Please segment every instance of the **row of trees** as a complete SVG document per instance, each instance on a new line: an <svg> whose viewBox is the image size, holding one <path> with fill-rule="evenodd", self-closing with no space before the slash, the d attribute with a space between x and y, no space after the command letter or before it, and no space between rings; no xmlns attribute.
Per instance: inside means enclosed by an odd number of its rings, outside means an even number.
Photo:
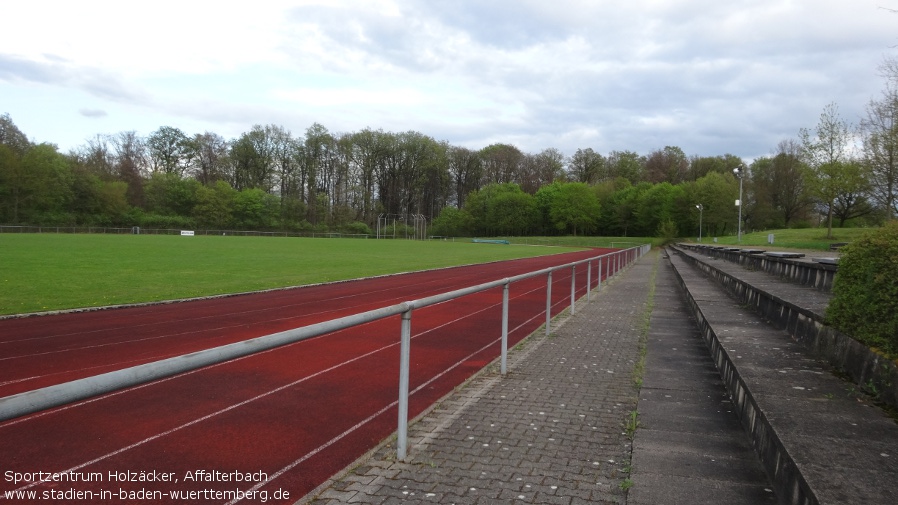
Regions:
<svg viewBox="0 0 898 505"><path fill-rule="evenodd" d="M48 225L92 225L272 229L373 228L379 215L422 215L446 234L594 233L612 235L653 235L662 224L686 236L698 232L697 204L701 204L706 235L735 232L739 181L731 171L743 162L734 155L689 156L673 145L643 155L630 151L613 151L604 156L590 148L580 149L568 157L553 147L532 155L507 144L494 144L478 150L454 146L414 131L398 133L370 129L338 135L315 123L299 136L277 125L258 125L231 141L211 132L190 135L167 125L143 137L132 131L94 137L66 154L51 144L33 144L7 114L0 117L0 223ZM815 225L823 215L830 228L854 220L876 223L893 218L898 205L898 63L888 60L882 69L887 82L882 96L869 102L866 117L855 127L840 118L835 104L826 105L815 128L799 130L797 138L783 140L769 156L756 159L745 171L742 213L746 230Z"/></svg>

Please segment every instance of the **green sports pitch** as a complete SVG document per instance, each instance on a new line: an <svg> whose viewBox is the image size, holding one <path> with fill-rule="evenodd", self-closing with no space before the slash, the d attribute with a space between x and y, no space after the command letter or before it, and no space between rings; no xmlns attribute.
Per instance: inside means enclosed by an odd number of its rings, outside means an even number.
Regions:
<svg viewBox="0 0 898 505"><path fill-rule="evenodd" d="M569 251L563 248L475 244L469 242L318 238L139 235L44 234L0 234L0 315L18 314L188 298L312 284L396 273L545 255Z"/></svg>

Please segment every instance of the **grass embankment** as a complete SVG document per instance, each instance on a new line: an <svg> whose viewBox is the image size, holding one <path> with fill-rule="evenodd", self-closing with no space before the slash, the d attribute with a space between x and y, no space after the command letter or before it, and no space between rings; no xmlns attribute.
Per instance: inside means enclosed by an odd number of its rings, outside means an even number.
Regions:
<svg viewBox="0 0 898 505"><path fill-rule="evenodd" d="M718 237L717 245L729 245L746 246L762 248L775 248L821 250L829 250L831 243L853 242L871 228L843 228L833 229L833 238L827 238L827 230L823 228L811 228L809 229L786 229L770 230L743 234L740 242L735 235ZM702 244L714 245L713 237L703 237ZM774 241L772 245L768 243L768 234L774 234ZM693 237L690 242L697 242Z"/></svg>
<svg viewBox="0 0 898 505"><path fill-rule="evenodd" d="M459 242L388 240L197 236L193 237L144 235L1 234L0 243L0 311L3 315L176 299L319 283L401 272L537 256L561 252L557 249L500 246Z"/></svg>
<svg viewBox="0 0 898 505"><path fill-rule="evenodd" d="M560 237L497 237L501 239L507 240L513 244L530 245L568 246L573 247L597 247L620 248L624 249L644 244L651 244L654 246L660 246L664 239L648 237L602 237L580 236L562 236Z"/></svg>

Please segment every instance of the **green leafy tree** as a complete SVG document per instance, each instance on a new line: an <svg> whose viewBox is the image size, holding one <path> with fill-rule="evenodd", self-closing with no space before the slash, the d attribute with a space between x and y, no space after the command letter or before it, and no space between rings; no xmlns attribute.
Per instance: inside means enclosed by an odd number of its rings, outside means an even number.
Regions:
<svg viewBox="0 0 898 505"><path fill-rule="evenodd" d="M155 173L146 183L144 187L147 211L163 215L173 215L190 216L193 212L193 208L197 202L197 195L200 185L196 179L183 178L174 173Z"/></svg>
<svg viewBox="0 0 898 505"><path fill-rule="evenodd" d="M490 217L489 226L495 230L495 234L517 236L530 234L538 219L538 213L533 196L522 191L518 192L504 192L496 195L492 203L492 210Z"/></svg>
<svg viewBox="0 0 898 505"><path fill-rule="evenodd" d="M26 197L26 192L23 188L24 184L20 156L8 145L0 144L0 219L5 222L18 223L19 211L23 201Z"/></svg>
<svg viewBox="0 0 898 505"><path fill-rule="evenodd" d="M0 192L8 199L7 214L14 224L24 220L36 224L59 224L60 219L64 220L73 196L72 187L73 175L67 159L57 151L56 146L49 144L39 144L28 149L20 160L6 145L0 145Z"/></svg>
<svg viewBox="0 0 898 505"><path fill-rule="evenodd" d="M625 178L635 185L642 180L646 161L645 157L641 156L637 153L630 151L612 151L607 158L606 163L609 178L614 178L621 177Z"/></svg>
<svg viewBox="0 0 898 505"><path fill-rule="evenodd" d="M467 211L459 209L453 206L446 206L441 212L438 217L434 219L431 229L432 235L452 237L457 237L470 235L473 227L472 219L470 215Z"/></svg>
<svg viewBox="0 0 898 505"><path fill-rule="evenodd" d="M602 206L606 211L602 213L609 218L604 225L606 234L616 236L628 236L638 233L637 213L642 195L652 187L650 183L642 182L634 186L627 185L614 192L609 199L609 203Z"/></svg>
<svg viewBox="0 0 898 505"><path fill-rule="evenodd" d="M722 156L694 156L690 158L687 176L687 180L694 181L712 172L722 173L721 174L729 172L734 168L742 164L742 160L737 156L730 154L726 154Z"/></svg>
<svg viewBox="0 0 898 505"><path fill-rule="evenodd" d="M579 232L584 234L591 232L596 228L601 208L597 195L586 183L579 182L575 183L556 183L547 187L555 186L555 190L549 192L549 219L556 230L562 232L568 231L576 236Z"/></svg>
<svg viewBox="0 0 898 505"><path fill-rule="evenodd" d="M91 215L99 219L97 224L108 225L119 225L123 223L125 214L129 211L130 207L127 200L127 192L128 188L127 184L121 181L100 182L95 192L96 204L96 212Z"/></svg>
<svg viewBox="0 0 898 505"><path fill-rule="evenodd" d="M662 223L673 220L676 200L675 199L682 189L678 191L671 183L663 182L652 186L642 193L637 203L636 214L637 234L646 236L653 235Z"/></svg>
<svg viewBox="0 0 898 505"><path fill-rule="evenodd" d="M197 202L194 208L194 216L199 226L211 228L225 228L231 225L237 191L225 181L218 180L213 186L201 186L197 192Z"/></svg>
<svg viewBox="0 0 898 505"><path fill-rule="evenodd" d="M871 188L868 166L856 160L850 160L844 163L841 172L842 184L833 203L833 217L839 220L839 226L843 228L848 220L869 215L874 211L867 197Z"/></svg>
<svg viewBox="0 0 898 505"><path fill-rule="evenodd" d="M233 210L232 217L234 226L241 229L266 229L273 226L278 212L278 203L276 198L257 188L250 188L239 192L233 196Z"/></svg>
<svg viewBox="0 0 898 505"><path fill-rule="evenodd" d="M473 219L475 233L488 236L507 235L518 235L527 234L538 222L539 213L533 196L523 192L517 184L510 183L498 184L493 183L486 186L468 196L465 209Z"/></svg>
<svg viewBox="0 0 898 505"><path fill-rule="evenodd" d="M712 172L696 181L688 197L696 204L703 204L703 225L707 235L717 236L736 231L738 217L735 202L738 197L738 182L732 173L721 174L716 172Z"/></svg>

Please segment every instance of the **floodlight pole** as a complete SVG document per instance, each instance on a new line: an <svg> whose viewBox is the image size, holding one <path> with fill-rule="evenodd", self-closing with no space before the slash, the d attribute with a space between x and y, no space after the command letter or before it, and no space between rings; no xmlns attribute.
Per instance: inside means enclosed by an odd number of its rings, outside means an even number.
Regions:
<svg viewBox="0 0 898 505"><path fill-rule="evenodd" d="M703 209L703 205L701 204L697 204L696 207L700 212L699 234L698 241L700 244L702 241L702 223Z"/></svg>
<svg viewBox="0 0 898 505"><path fill-rule="evenodd" d="M739 180L739 199L737 202L738 209L737 242L741 243L742 205L744 166L740 165L733 169L733 173Z"/></svg>

